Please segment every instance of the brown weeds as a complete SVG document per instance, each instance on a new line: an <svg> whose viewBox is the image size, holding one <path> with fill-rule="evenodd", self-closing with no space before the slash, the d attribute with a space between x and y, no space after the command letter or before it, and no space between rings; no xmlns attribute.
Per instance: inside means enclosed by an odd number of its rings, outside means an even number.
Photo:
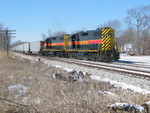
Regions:
<svg viewBox="0 0 150 113"><path fill-rule="evenodd" d="M69 75L63 70L52 67L49 67L45 64L39 61L32 63L28 60L23 59L19 60L12 58L7 59L2 57L0 65L0 99L0 112L5 113L13 113L11 112L18 113L55 113L53 112L63 113L108 113L107 105L116 102L116 101L121 102L128 102L132 104L139 104L143 103L148 100L149 96L147 95L143 96L143 95L136 94L131 91L124 91L120 88L116 88L108 82L96 82L92 80L88 77L86 77L86 81L83 83L75 82L71 82L52 78L51 75L56 72L58 72L65 77ZM10 86L16 87L16 85L19 86L18 89L11 89L10 91ZM112 95L105 92L112 92ZM26 93L23 89L27 88Z"/></svg>

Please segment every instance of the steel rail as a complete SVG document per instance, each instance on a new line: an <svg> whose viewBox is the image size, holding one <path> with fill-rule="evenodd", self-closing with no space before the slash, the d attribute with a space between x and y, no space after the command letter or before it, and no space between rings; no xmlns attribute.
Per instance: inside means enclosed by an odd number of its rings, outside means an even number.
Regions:
<svg viewBox="0 0 150 113"><path fill-rule="evenodd" d="M78 62L80 61L70 60L66 59L65 61L65 59L55 58L56 59L50 58L52 60L63 61L61 62L72 63L74 64L86 66L94 68L102 69L110 71L118 72L130 75L135 75L141 77L147 78L150 79L150 72L138 70L132 69L123 68L110 66L106 65L103 65L99 64L101 65L96 64L81 62L82 61Z"/></svg>

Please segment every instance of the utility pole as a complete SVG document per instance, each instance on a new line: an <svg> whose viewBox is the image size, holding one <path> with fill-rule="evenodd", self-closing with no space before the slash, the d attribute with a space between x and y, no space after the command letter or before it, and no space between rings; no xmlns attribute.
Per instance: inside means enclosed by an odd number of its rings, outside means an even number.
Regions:
<svg viewBox="0 0 150 113"><path fill-rule="evenodd" d="M9 57L9 48L11 35L12 34L17 34L15 32L17 31L15 30L6 30L8 29L5 30L6 34L6 47L7 57Z"/></svg>
<svg viewBox="0 0 150 113"><path fill-rule="evenodd" d="M8 30L7 28L6 30L0 30L0 38L1 36L4 37L4 39L2 39L0 41L2 41L1 44L5 44L3 46L5 51L6 49L7 57L9 57L9 45L10 45L10 40L12 37L11 37L11 34L16 34L15 32L16 32L16 30ZM2 41L3 40L3 41Z"/></svg>

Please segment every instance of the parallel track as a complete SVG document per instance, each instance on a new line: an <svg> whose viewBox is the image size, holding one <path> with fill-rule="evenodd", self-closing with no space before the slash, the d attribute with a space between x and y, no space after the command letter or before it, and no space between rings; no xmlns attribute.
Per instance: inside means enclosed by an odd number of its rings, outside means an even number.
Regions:
<svg viewBox="0 0 150 113"><path fill-rule="evenodd" d="M42 60L47 59L52 60L59 61L67 63L71 63L75 64L89 67L93 68L102 69L109 71L117 72L122 73L126 75L137 77L143 78L149 80L150 80L150 69L149 71L145 71L137 69L131 69L132 64L129 68L125 67L122 67L118 65L117 67L117 65L113 65L113 63L109 64L110 63L96 62L91 61L79 60L75 59L63 58L47 57L42 56L38 56L38 58L40 58ZM37 57L34 55L35 56L31 55L30 55L31 57L36 59ZM124 65L123 63L122 65Z"/></svg>
<svg viewBox="0 0 150 113"><path fill-rule="evenodd" d="M142 64L137 63L133 63L130 61L124 61L124 62L120 63L122 62L113 62L112 64L120 65L124 64L122 65L127 66L136 67L137 69L137 67L141 68L150 69L150 65L144 65L141 63ZM125 62L129 62L127 63L123 63ZM110 64L111 64L111 63L110 62Z"/></svg>
<svg viewBox="0 0 150 113"><path fill-rule="evenodd" d="M63 62L77 64L77 65L81 65L94 68L103 69L105 70L117 72L132 76L133 76L133 75L141 78L145 78L149 80L150 80L150 71L144 71L140 70L132 69L121 67L109 65L102 63L98 62L100 63L95 62L91 62L82 60L71 59L61 58L50 58L51 60L55 60Z"/></svg>

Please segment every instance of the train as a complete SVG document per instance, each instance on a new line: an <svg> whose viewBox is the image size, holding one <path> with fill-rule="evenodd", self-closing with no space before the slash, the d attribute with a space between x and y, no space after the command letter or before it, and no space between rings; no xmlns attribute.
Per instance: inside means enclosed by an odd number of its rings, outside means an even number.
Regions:
<svg viewBox="0 0 150 113"><path fill-rule="evenodd" d="M60 36L53 36L49 37L44 41L30 42L21 44L16 46L11 49L12 51L25 53L30 54L38 54L46 56L52 56L69 58L82 59L97 61L115 61L119 60L119 53L116 41L115 40L115 30L109 27L105 27L103 28L99 28L95 30L82 31L77 33L71 34L67 34Z"/></svg>

